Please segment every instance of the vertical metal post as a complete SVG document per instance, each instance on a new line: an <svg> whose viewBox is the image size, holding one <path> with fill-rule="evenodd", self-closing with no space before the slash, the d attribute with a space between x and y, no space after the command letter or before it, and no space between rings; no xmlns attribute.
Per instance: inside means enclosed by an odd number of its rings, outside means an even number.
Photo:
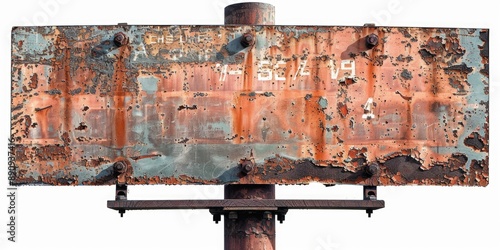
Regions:
<svg viewBox="0 0 500 250"><path fill-rule="evenodd" d="M253 249L267 249L271 250L275 249L275 215L261 211L251 211L249 207L248 210L238 210L230 211L225 215L224 222L224 242L225 250L233 250L238 249L242 250ZM225 185L225 199L275 199L275 185Z"/></svg>
<svg viewBox="0 0 500 250"><path fill-rule="evenodd" d="M225 250L231 250L238 249L242 250L251 249L266 249L270 250L275 249L275 215L265 214L261 211L253 211L231 211L225 215L224 222L224 240ZM274 5L263 3L239 3L230 5L225 8L225 25L274 25L275 20L274 16ZM275 185L225 185L225 199L275 199Z"/></svg>

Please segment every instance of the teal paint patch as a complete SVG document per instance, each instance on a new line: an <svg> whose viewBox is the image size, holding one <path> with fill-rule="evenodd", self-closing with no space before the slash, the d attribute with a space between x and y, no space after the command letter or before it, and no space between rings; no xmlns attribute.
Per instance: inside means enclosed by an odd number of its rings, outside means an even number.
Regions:
<svg viewBox="0 0 500 250"><path fill-rule="evenodd" d="M18 50L13 50L13 54L19 57L24 60L30 60L33 62L38 62L42 60L46 60L54 58L55 53L50 53L54 50L51 47L51 43L48 42L41 33L31 31L32 27L28 27L24 28L17 28L14 33L12 38L14 42L13 44L13 48Z"/></svg>
<svg viewBox="0 0 500 250"><path fill-rule="evenodd" d="M132 116L135 117L143 117L144 115L143 111L140 109L136 108L132 110Z"/></svg>
<svg viewBox="0 0 500 250"><path fill-rule="evenodd" d="M71 164L71 171L68 172L72 175L79 176L80 182L86 180L90 180L90 179L95 177L98 173L101 168L106 168L112 166L109 164L103 164L96 167L97 168L86 169L86 166L82 164L81 165L75 164ZM83 175L82 177L80 174L81 172Z"/></svg>
<svg viewBox="0 0 500 250"><path fill-rule="evenodd" d="M223 122L214 122L212 123L208 123L206 126L207 129L211 131L222 131L223 133L227 133L227 134L231 133L232 130L229 123Z"/></svg>
<svg viewBox="0 0 500 250"><path fill-rule="evenodd" d="M142 143L138 146L134 146L134 151L138 152L140 155L144 155L149 154L149 150L154 149L154 144L150 141L149 137L150 135L150 131L149 127L154 125L142 124L136 124L132 129L132 131L138 135L139 139Z"/></svg>
<svg viewBox="0 0 500 250"><path fill-rule="evenodd" d="M475 32L471 34L469 33L469 29L459 29L459 38L460 44L465 50L464 58L462 62L474 70L468 74L467 81L470 87L469 93L467 96L467 106L464 108L466 120L464 131L459 137L457 147L432 147L433 151L443 154L452 154L458 152L465 154L468 158L468 161L466 165L468 171L473 160L479 160L484 159L488 156L488 152L479 152L465 145L464 142L467 137L474 132L478 132L483 138L486 134L484 123L487 123L487 108L486 106L489 100L489 96L485 92L484 88L486 88L490 80L479 72L483 68L480 52L480 46L484 43L480 38L479 30L475 30Z"/></svg>
<svg viewBox="0 0 500 250"><path fill-rule="evenodd" d="M266 37L267 36L261 35L259 36L257 36L256 39L255 45L257 50L263 49L268 47L269 45L268 46L268 41Z"/></svg>
<svg viewBox="0 0 500 250"><path fill-rule="evenodd" d="M157 83L158 85L158 79L154 77L139 77L138 80L141 86L142 90L146 91L148 94L152 94L156 92L158 88Z"/></svg>
<svg viewBox="0 0 500 250"><path fill-rule="evenodd" d="M173 163L174 159L170 156L165 156L160 156L133 161L132 164L134 171L134 176L140 177L143 176L152 176L157 175L161 177L170 177L174 176L176 168L175 168Z"/></svg>
<svg viewBox="0 0 500 250"><path fill-rule="evenodd" d="M480 30L476 30L472 35L468 33L468 29L460 29L459 34L461 46L465 48L466 52L464 56L464 63L469 67L473 67L473 72L468 75L467 81L471 88L470 93L467 97L467 107L465 108L466 114L470 116L467 120L466 128L467 132L463 133L459 139L459 142L463 149L467 149L467 154L469 157L467 165L467 169L469 169L472 159L486 159L488 153L484 152L478 152L464 145L464 139L474 132L478 132L482 136L486 135L484 124L487 123L487 108L486 106L489 100L489 96L485 92L484 88L486 87L483 82L489 83L489 79L479 72L483 68L480 47L484 43L480 38Z"/></svg>
<svg viewBox="0 0 500 250"><path fill-rule="evenodd" d="M177 178L182 175L188 176L206 181L215 180L231 167L236 167L237 163L226 157L226 154L241 154L244 149L242 146L236 146L233 150L223 146L213 145L168 144L164 146L160 152L161 156L143 159L132 162L134 170L133 176L138 178L146 176L173 177ZM214 152L218 152L217 156Z"/></svg>
<svg viewBox="0 0 500 250"><path fill-rule="evenodd" d="M327 109L328 107L328 100L326 98L322 97L321 96L318 102L319 106L320 104L321 109Z"/></svg>

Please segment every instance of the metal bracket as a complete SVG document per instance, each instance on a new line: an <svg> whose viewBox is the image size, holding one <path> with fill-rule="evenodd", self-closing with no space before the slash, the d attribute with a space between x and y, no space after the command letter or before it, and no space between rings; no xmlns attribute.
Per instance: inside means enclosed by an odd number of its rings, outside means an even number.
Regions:
<svg viewBox="0 0 500 250"><path fill-rule="evenodd" d="M377 187L375 186L363 186L363 200L376 201L377 199ZM372 213L373 213L373 209L366 209L366 213L367 213L369 218L370 218Z"/></svg>
<svg viewBox="0 0 500 250"><path fill-rule="evenodd" d="M127 194L128 190L127 189L127 184L122 184L118 183L116 184L115 201L126 201L127 199ZM125 214L125 209L118 209L119 213L120 213L120 217L123 217L124 212Z"/></svg>
<svg viewBox="0 0 500 250"><path fill-rule="evenodd" d="M278 220L281 224L285 220L285 216L288 211L288 208L264 207L226 207L222 208L210 208L209 211L213 216L213 220L217 225L221 220L223 214L227 219L236 220L243 214L260 214L264 220L273 220L276 216Z"/></svg>
<svg viewBox="0 0 500 250"><path fill-rule="evenodd" d="M382 200L377 200L377 190L376 186L364 186L363 191L363 200L290 200L268 199L235 199L213 200L127 200L127 184L116 184L116 199L107 201L107 208L118 210L122 217L126 210L148 210L171 209L208 209L213 216L213 220L217 223L221 220L222 214L228 219L236 220L244 213L261 214L263 219L273 219L275 216L282 224L289 209L324 209L347 210L365 210L370 218L374 210L380 209L385 207L385 202Z"/></svg>

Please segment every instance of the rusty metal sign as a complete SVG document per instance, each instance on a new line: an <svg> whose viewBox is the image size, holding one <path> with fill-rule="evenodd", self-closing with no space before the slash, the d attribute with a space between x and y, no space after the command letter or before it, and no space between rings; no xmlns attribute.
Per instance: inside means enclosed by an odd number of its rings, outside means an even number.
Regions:
<svg viewBox="0 0 500 250"><path fill-rule="evenodd" d="M299 184L314 182L329 184L388 185L461 185L484 186L488 185L488 73L488 29L433 28L290 26L119 26L17 27L12 30L12 136L14 140L17 173L14 184L87 185L108 185L119 181L132 184Z"/></svg>

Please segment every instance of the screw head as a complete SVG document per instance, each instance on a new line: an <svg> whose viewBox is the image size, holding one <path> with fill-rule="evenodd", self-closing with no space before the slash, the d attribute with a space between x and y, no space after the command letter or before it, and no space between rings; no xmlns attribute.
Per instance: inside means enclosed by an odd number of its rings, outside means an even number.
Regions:
<svg viewBox="0 0 500 250"><path fill-rule="evenodd" d="M250 46L254 44L255 40L253 35L249 33L245 33L241 38L240 43L245 48Z"/></svg>
<svg viewBox="0 0 500 250"><path fill-rule="evenodd" d="M374 47L378 44L379 38L376 34L371 34L366 37L366 46L370 49Z"/></svg>
<svg viewBox="0 0 500 250"><path fill-rule="evenodd" d="M127 198L123 195L117 195L116 198L116 200L127 200Z"/></svg>
<svg viewBox="0 0 500 250"><path fill-rule="evenodd" d="M372 163L367 166L366 165L365 171L367 175L371 177L372 176L377 175L379 173L380 169L379 165L376 163Z"/></svg>
<svg viewBox="0 0 500 250"><path fill-rule="evenodd" d="M121 161L117 162L116 161L113 165L113 168L116 172L121 173L125 172L125 171L127 167L125 163Z"/></svg>
<svg viewBox="0 0 500 250"><path fill-rule="evenodd" d="M267 220L271 220L273 218L273 214L270 212L266 211L265 213L264 211L263 218Z"/></svg>
<svg viewBox="0 0 500 250"><path fill-rule="evenodd" d="M253 166L250 164L245 164L243 167L243 172L247 174L251 172L253 170Z"/></svg>
<svg viewBox="0 0 500 250"><path fill-rule="evenodd" d="M113 40L114 44L118 47L124 46L124 45L128 44L128 39L126 35L122 32L119 32L115 34Z"/></svg>
<svg viewBox="0 0 500 250"><path fill-rule="evenodd" d="M228 219L233 220L233 221L237 219L238 218L238 214L235 212L229 212L228 217Z"/></svg>

